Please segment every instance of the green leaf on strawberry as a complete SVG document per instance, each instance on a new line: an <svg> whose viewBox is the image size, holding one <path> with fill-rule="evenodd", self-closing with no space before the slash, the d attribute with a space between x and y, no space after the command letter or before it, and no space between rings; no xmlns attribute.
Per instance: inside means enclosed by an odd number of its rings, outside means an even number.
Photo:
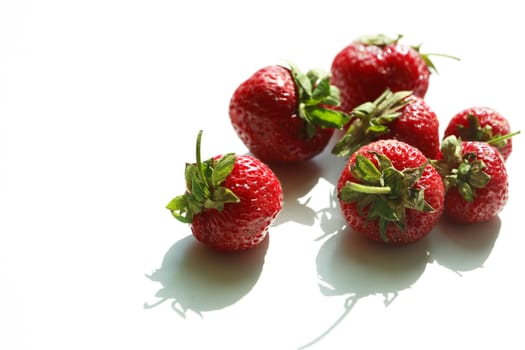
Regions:
<svg viewBox="0 0 525 350"><path fill-rule="evenodd" d="M476 195L476 189L485 188L492 178L483 170L486 166L482 160L478 159L475 153L470 153L462 154L462 139L452 135L443 140L441 148L443 159L430 161L442 178L445 186L445 191L452 187L456 187L463 198L468 202L472 202Z"/></svg>
<svg viewBox="0 0 525 350"><path fill-rule="evenodd" d="M317 128L333 128L340 129L349 121L349 116L341 111L327 108L324 106L338 106L340 103L340 94L338 88L330 84L330 75L324 71L319 69L311 69L306 75L301 72L297 66L289 64L290 70L298 91L299 103L298 107L299 117L306 122L305 134L307 138L311 138L315 133Z"/></svg>
<svg viewBox="0 0 525 350"><path fill-rule="evenodd" d="M352 174L358 179L363 181L368 184L379 185L381 181L381 173L378 169L374 164L374 163L367 158L359 155L356 159L356 166L351 169Z"/></svg>
<svg viewBox="0 0 525 350"><path fill-rule="evenodd" d="M378 35L370 36L365 36L358 40L358 42L379 47L384 47L388 45L396 45L404 37L399 33L395 39L383 34ZM420 44L418 45L411 45L410 47L416 51L421 57L427 66L429 70L435 73L439 73L438 72L435 65L431 60L430 56L438 56L450 58L459 61L460 59L454 56L444 54L434 53L421 53L420 49L422 45Z"/></svg>
<svg viewBox="0 0 525 350"><path fill-rule="evenodd" d="M398 34L396 38L392 38L386 35L382 34L379 34L377 35L364 36L358 39L357 41L365 44L370 45L381 47L385 47L385 46L393 44L397 44L399 41L403 36L404 35Z"/></svg>
<svg viewBox="0 0 525 350"><path fill-rule="evenodd" d="M348 156L364 145L373 141L390 131L388 125L402 114L400 111L408 102L407 98L413 93L410 91L405 91L393 92L388 89L373 102L366 102L355 108L352 112L351 116L354 120L347 130L345 134L336 144L332 149L332 153L340 157Z"/></svg>
<svg viewBox="0 0 525 350"><path fill-rule="evenodd" d="M339 193L340 200L350 203L355 202L359 211L363 213L364 209L368 208L367 220L379 220L380 235L383 240L387 241L386 233L388 222L397 225L401 230L406 231L406 208L413 209L424 212L430 212L434 210L424 199L424 189L415 187L416 182L418 181L427 165L427 161L417 168L407 168L402 171L395 169L389 158L382 154L374 153L378 167L369 159L360 154L357 155L355 165L350 168L350 172L359 182L348 181Z"/></svg>
<svg viewBox="0 0 525 350"><path fill-rule="evenodd" d="M508 140L514 136L520 133L519 131L502 135L498 133L494 134L492 126L488 124L482 127L478 118L473 114L471 113L467 115L467 124L466 126L459 124L457 126L457 130L460 137L464 140L471 140L488 142L490 144L499 149L504 148Z"/></svg>
<svg viewBox="0 0 525 350"><path fill-rule="evenodd" d="M170 201L166 207L172 214L175 218L184 223L191 223L195 215L206 209L210 209L223 210L225 203L238 203L239 199L231 190L222 186L221 185L231 172L235 164L236 159L234 153L228 153L217 159L213 158L203 161L201 159L201 153L200 149L201 145L202 131L199 131L196 144L196 163L192 163L186 164L185 171L186 191L183 195L177 196Z"/></svg>
<svg viewBox="0 0 525 350"><path fill-rule="evenodd" d="M215 166L212 170L211 175L212 185L217 188L227 177L231 172L234 166L235 162L235 154L230 153L223 156L216 162Z"/></svg>
<svg viewBox="0 0 525 350"><path fill-rule="evenodd" d="M462 139L466 140L487 141L491 139L497 135L493 135L492 128L489 124L483 127L481 126L478 118L473 114L471 113L467 115L467 126L461 125L457 125L458 134Z"/></svg>

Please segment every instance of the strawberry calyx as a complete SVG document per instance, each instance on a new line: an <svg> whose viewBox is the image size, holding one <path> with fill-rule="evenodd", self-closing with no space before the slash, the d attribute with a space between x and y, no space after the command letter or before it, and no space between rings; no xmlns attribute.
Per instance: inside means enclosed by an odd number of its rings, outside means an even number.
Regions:
<svg viewBox="0 0 525 350"><path fill-rule="evenodd" d="M412 91L405 91L393 92L388 89L373 102L366 102L354 108L350 116L354 119L342 138L335 144L332 150L332 154L341 157L349 156L361 147L375 140L390 131L388 125L402 114L400 110L409 102L407 97L411 95Z"/></svg>
<svg viewBox="0 0 525 350"><path fill-rule="evenodd" d="M456 128L459 135L463 140L481 141L485 142L493 138L492 127L488 125L481 127L479 120L474 114L470 113L466 116L467 125L457 124Z"/></svg>
<svg viewBox="0 0 525 350"><path fill-rule="evenodd" d="M335 86L330 84L330 75L321 69L311 69L305 75L300 71L298 67L293 64L289 63L289 68L298 92L298 113L300 118L304 120L306 124L305 129L306 138L308 139L314 136L317 128L332 128L341 129L349 121L349 116L343 112L333 109L327 108L324 106L339 106L340 102L340 90Z"/></svg>
<svg viewBox="0 0 525 350"><path fill-rule="evenodd" d="M458 134L463 140L474 141L479 141L486 142L492 145L498 149L505 147L509 139L516 135L520 133L520 131L509 133L504 135L498 134L493 134L493 128L488 124L482 127L480 124L479 118L473 114L469 113L466 118L467 120L467 125L457 124L457 130Z"/></svg>
<svg viewBox="0 0 525 350"><path fill-rule="evenodd" d="M406 219L406 209L409 208L424 212L430 212L434 210L424 197L424 190L415 186L422 175L428 162L423 163L420 167L407 168L402 171L395 169L390 159L383 154L372 152L378 163L377 167L369 158L357 153L355 164L350 167L351 174L361 182L348 181L341 189L338 195L343 202L356 203L358 211L364 216L364 208L369 208L366 218L368 221L379 220L380 236L385 242L389 242L386 233L388 223L393 223L403 231L407 230Z"/></svg>
<svg viewBox="0 0 525 350"><path fill-rule="evenodd" d="M439 74L438 70L433 62L430 57L432 56L443 57L451 59L458 61L460 61L460 58L450 55L446 54L434 53L421 53L420 49L422 45L420 44L421 45L411 46L411 48L418 52L423 61L425 62L430 72L432 72L436 74Z"/></svg>
<svg viewBox="0 0 525 350"><path fill-rule="evenodd" d="M403 34L398 34L396 38L392 38L386 35L382 34L371 36L364 36L356 41L364 44L376 46L382 48L389 45L397 45L402 38L403 38ZM422 53L420 49L421 49L422 44L414 45L408 46L417 52L425 63L430 71L437 74L438 72L435 65L430 57L433 56L437 56L449 58L459 61L459 58L451 55L435 53Z"/></svg>
<svg viewBox="0 0 525 350"><path fill-rule="evenodd" d="M499 149L506 145L507 141L511 138L521 133L519 132L521 131L515 131L517 132L513 132L503 135L501 135L497 134L488 140L486 142L490 144Z"/></svg>
<svg viewBox="0 0 525 350"><path fill-rule="evenodd" d="M175 218L184 223L191 223L195 214L197 214L206 209L215 209L221 211L226 203L238 203L240 200L231 190L221 185L231 172L236 161L236 157L234 153L228 153L216 159L212 158L204 161L201 160L201 146L202 130L198 133L196 145L196 163L187 163L185 169L186 190L184 194L177 196L170 201L166 207L172 214Z"/></svg>
<svg viewBox="0 0 525 350"><path fill-rule="evenodd" d="M403 36L402 34L398 34L396 38L392 38L386 35L382 34L377 34L379 35L373 35L363 36L355 41L368 45L377 46L382 48L388 45L397 44L399 41Z"/></svg>
<svg viewBox="0 0 525 350"><path fill-rule="evenodd" d="M443 180L446 192L452 187L456 187L461 196L468 202L472 202L476 196L476 189L484 188L491 181L491 176L482 170L487 167L483 161L477 158L476 154L472 152L462 154L462 140L454 135L450 135L442 141L441 151L443 158L439 160L432 160L431 163L437 170Z"/></svg>

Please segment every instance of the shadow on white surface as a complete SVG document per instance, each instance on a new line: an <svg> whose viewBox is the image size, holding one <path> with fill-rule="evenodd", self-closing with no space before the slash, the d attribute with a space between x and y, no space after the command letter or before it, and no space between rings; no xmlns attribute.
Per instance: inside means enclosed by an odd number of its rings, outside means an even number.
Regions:
<svg viewBox="0 0 525 350"><path fill-rule="evenodd" d="M455 272L460 275L464 272L470 271L482 267L492 251L500 231L501 221L498 216L487 222L467 225L454 222L444 217L429 238L430 259L438 264Z"/></svg>
<svg viewBox="0 0 525 350"><path fill-rule="evenodd" d="M400 291L411 286L422 274L428 261L427 239L410 245L392 247L372 241L348 229L327 239L321 247L316 259L319 286L323 294L327 296L346 295L359 299L370 295L380 294L384 296L385 305L390 304Z"/></svg>
<svg viewBox="0 0 525 350"><path fill-rule="evenodd" d="M247 251L236 253L225 253L214 251L190 235L178 241L166 252L161 267L145 277L161 284L161 289L154 295L159 299L154 302L144 304L144 309L151 309L166 302L170 303L174 311L185 317L189 310L203 317L203 312L220 309L232 305L246 295L256 283L261 273L269 243L268 235L258 246Z"/></svg>
<svg viewBox="0 0 525 350"><path fill-rule="evenodd" d="M283 191L283 209L272 225L280 225L290 221L296 222L305 225L311 226L315 224L316 214L314 210L309 205L310 197L302 198L309 194L318 181L321 173L321 167L315 162L309 161L293 164L272 164L271 168L280 180Z"/></svg>
<svg viewBox="0 0 525 350"><path fill-rule="evenodd" d="M498 217L488 222L472 225L460 224L449 220L444 217L436 228L425 238L414 244L392 247L372 241L346 228L335 234L327 234L328 237L319 250L316 261L319 289L324 296L340 296L344 298L343 310L340 316L318 336L299 349L305 349L321 341L348 316L359 300L374 295L381 295L386 308L396 299L400 292L414 285L423 274L428 263L435 263L453 271L462 276L461 272L471 271L482 267L490 255L499 234L501 222ZM328 213L335 209L327 209Z"/></svg>
<svg viewBox="0 0 525 350"><path fill-rule="evenodd" d="M333 136L330 142L322 154L315 158L315 160L319 165L323 172L321 176L327 181L333 185L336 186L342 171L347 164L348 160L348 157L339 157L332 154L331 151L339 139L345 135L342 131L336 131Z"/></svg>
<svg viewBox="0 0 525 350"><path fill-rule="evenodd" d="M322 232L322 236L319 237L315 240L319 241L334 234L340 233L344 230L346 226L346 222L341 214L341 209L340 207L336 189L335 188L329 193L328 206L321 209L317 212L317 216L319 221L319 226Z"/></svg>
<svg viewBox="0 0 525 350"><path fill-rule="evenodd" d="M412 245L393 247L387 246L370 240L357 234L349 229L345 229L338 233L330 236L322 245L316 259L319 288L324 296L341 296L345 297L343 312L329 327L313 340L301 347L303 349L315 344L329 334L348 315L359 300L372 295L380 295L384 297L383 303L386 307L392 303L401 291L413 285L424 272L428 259L428 252L426 238Z"/></svg>

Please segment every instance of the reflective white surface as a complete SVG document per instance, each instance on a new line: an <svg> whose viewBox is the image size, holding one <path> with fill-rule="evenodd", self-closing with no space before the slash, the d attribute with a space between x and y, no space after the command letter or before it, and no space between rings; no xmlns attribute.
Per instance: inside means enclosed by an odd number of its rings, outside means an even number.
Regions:
<svg viewBox="0 0 525 350"><path fill-rule="evenodd" d="M440 117L442 130L453 113L475 105L488 105L508 117L514 130L525 130L521 92L524 80L522 34L525 30L517 1L477 1L475 6L454 1L423 2L286 2L282 1L246 2L96 1L22 1L0 2L0 349L278 349L477 348L524 348L521 321L525 312L522 253L525 242L521 220L523 214L519 164L525 153L522 134L514 139L514 152L507 163L511 190L508 205L495 221L473 226L460 226L444 221L425 239L411 246L392 248L378 246L346 231L334 197L334 184L344 163L326 152L309 162L291 167L273 167L284 183L285 207L263 245L244 254L227 255L211 252L194 240L188 227L175 221L163 207L175 195L184 192L183 163L194 160L193 147L198 129L203 129L203 157L230 151L247 152L230 126L227 111L230 96L240 83L262 66L291 60L305 70L318 66L328 70L333 56L353 39L364 34L405 34L405 43L423 44L422 51L451 54L461 58L461 62L435 57L440 75L432 75L427 100Z"/></svg>

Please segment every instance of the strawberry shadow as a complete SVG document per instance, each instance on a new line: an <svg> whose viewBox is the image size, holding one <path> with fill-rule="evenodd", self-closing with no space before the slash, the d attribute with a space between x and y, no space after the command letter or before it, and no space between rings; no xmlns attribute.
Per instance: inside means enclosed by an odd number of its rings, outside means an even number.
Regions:
<svg viewBox="0 0 525 350"><path fill-rule="evenodd" d="M322 170L320 176L333 185L336 186L339 179L341 173L346 165L348 161L348 157L339 157L331 153L331 150L335 144L338 139L342 134L335 133L330 143L324 151L317 157L313 159L319 166Z"/></svg>
<svg viewBox="0 0 525 350"><path fill-rule="evenodd" d="M482 267L490 255L500 232L501 224L500 218L496 217L486 222L477 224L463 224L455 222L445 217L443 217L437 227L429 238L429 248L431 260L444 267L460 275L465 272L474 270Z"/></svg>
<svg viewBox="0 0 525 350"><path fill-rule="evenodd" d="M262 271L266 252L270 242L268 236L257 246L246 251L233 253L216 252L198 241L190 235L173 244L164 256L161 267L145 277L152 281L160 283L161 287L155 295L158 300L152 303L145 302L144 309L151 309L167 302L175 312L185 319L189 310L203 318L203 312L221 309L234 304L245 296L255 285Z"/></svg>
<svg viewBox="0 0 525 350"><path fill-rule="evenodd" d="M346 223L342 215L336 188L334 188L327 194L328 198L328 206L320 210L315 214L318 220L318 223L323 233L322 236L318 237L315 241L320 241L327 237L340 232L345 231Z"/></svg>
<svg viewBox="0 0 525 350"><path fill-rule="evenodd" d="M270 166L279 179L283 190L283 207L281 212L272 225L280 225L285 223L291 221L310 226L314 225L316 220L316 213L309 205L310 198L309 193L318 182L321 172L321 167L315 162L313 160L289 164L271 164Z"/></svg>
<svg viewBox="0 0 525 350"><path fill-rule="evenodd" d="M427 238L423 239L415 243L407 245L392 247L375 242L360 235L349 229L345 229L338 233L331 235L322 245L318 253L316 260L319 287L322 294L329 297L337 296L345 298L341 315L319 335L308 343L299 348L305 349L319 342L341 323L348 316L359 300L372 296L379 295L383 297L383 303L386 308L398 297L399 293L415 284L425 270L428 261Z"/></svg>

